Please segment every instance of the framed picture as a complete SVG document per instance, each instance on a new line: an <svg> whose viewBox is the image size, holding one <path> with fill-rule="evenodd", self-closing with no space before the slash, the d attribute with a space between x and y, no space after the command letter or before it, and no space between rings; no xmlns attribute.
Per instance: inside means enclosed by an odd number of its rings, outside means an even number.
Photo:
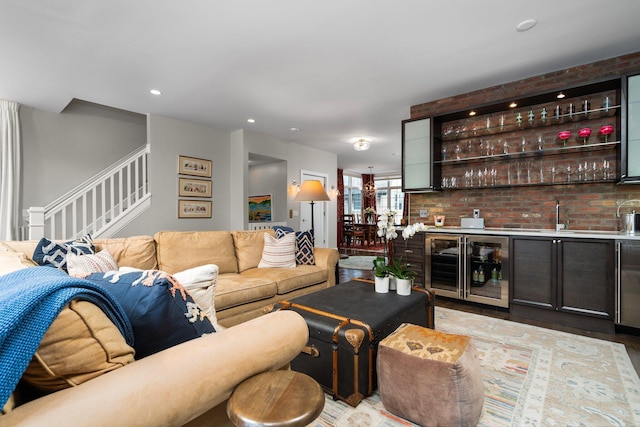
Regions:
<svg viewBox="0 0 640 427"><path fill-rule="evenodd" d="M271 195L260 195L256 196L251 196L248 198L248 202L249 222L256 222L271 221L272 215L272 205L271 203L272 199Z"/></svg>
<svg viewBox="0 0 640 427"><path fill-rule="evenodd" d="M179 196L184 197L206 197L210 198L212 195L212 182L208 180L189 178L182 178L182 176L179 180Z"/></svg>
<svg viewBox="0 0 640 427"><path fill-rule="evenodd" d="M212 169L212 164L211 160L190 157L179 155L179 165L178 172L179 174L211 178L212 174L211 167Z"/></svg>
<svg viewBox="0 0 640 427"><path fill-rule="evenodd" d="M179 200L178 207L178 218L212 218L212 201L190 200Z"/></svg>

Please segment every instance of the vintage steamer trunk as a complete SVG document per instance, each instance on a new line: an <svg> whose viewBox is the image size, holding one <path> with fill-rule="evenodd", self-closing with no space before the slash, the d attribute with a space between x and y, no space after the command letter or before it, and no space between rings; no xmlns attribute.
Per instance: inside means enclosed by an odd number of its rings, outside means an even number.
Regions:
<svg viewBox="0 0 640 427"><path fill-rule="evenodd" d="M309 343L303 352L291 362L292 369L305 373L313 377L335 399L340 399L355 407L364 397L371 395L377 383L375 368L378 343L403 323L410 323L433 328L434 310L433 294L422 288L414 287L410 296L398 296L393 290L386 294L375 293L373 284L357 281L353 281L310 294L278 303L273 309L289 309L300 313L305 319L309 328Z"/></svg>

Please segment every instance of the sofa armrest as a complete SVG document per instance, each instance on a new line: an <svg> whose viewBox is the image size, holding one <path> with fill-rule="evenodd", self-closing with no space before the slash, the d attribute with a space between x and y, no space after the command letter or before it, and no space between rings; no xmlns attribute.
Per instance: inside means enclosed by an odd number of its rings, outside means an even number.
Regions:
<svg viewBox="0 0 640 427"><path fill-rule="evenodd" d="M314 256L316 265L333 270L337 264L339 260L339 253L337 249L333 248L328 248L314 247Z"/></svg>
<svg viewBox="0 0 640 427"><path fill-rule="evenodd" d="M78 386L60 391L35 400L19 407L8 414L0 417L0 426L30 425L35 426L99 426L130 425L154 427L159 426L181 426L226 400L237 385L247 378L261 372L280 368L292 360L306 344L308 339L308 328L303 318L295 312L287 310L272 313L213 334L192 340L137 361Z"/></svg>

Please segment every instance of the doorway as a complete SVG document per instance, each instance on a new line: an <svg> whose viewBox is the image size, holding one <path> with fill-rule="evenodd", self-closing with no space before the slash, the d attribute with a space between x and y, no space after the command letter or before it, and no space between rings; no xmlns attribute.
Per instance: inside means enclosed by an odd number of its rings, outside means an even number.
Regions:
<svg viewBox="0 0 640 427"><path fill-rule="evenodd" d="M328 247L328 238L327 233L328 227L327 202L316 202L313 206L314 211L313 213L315 230L314 233L315 246L320 247ZM300 207L300 230L307 230L311 229L311 203L307 202L301 202ZM326 192L328 179L328 175L322 173L305 170L301 170L301 183L307 180L317 180L321 182Z"/></svg>

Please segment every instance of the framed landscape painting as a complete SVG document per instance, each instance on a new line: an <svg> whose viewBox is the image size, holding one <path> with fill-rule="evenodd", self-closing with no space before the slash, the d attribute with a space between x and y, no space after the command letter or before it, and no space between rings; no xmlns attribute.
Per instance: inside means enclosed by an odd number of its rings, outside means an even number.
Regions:
<svg viewBox="0 0 640 427"><path fill-rule="evenodd" d="M179 180L179 196L184 197L212 197L212 182L208 180L189 178L184 178L180 177Z"/></svg>
<svg viewBox="0 0 640 427"><path fill-rule="evenodd" d="M212 201L188 200L179 200L178 209L178 218L212 218Z"/></svg>
<svg viewBox="0 0 640 427"><path fill-rule="evenodd" d="M272 205L271 203L272 199L271 195L260 195L256 196L251 196L248 198L248 202L249 222L256 222L271 221L272 215Z"/></svg>
<svg viewBox="0 0 640 427"><path fill-rule="evenodd" d="M211 178L212 174L211 167L212 169L212 164L211 160L203 159L196 158L179 155L179 165L178 172L179 174L197 176Z"/></svg>

